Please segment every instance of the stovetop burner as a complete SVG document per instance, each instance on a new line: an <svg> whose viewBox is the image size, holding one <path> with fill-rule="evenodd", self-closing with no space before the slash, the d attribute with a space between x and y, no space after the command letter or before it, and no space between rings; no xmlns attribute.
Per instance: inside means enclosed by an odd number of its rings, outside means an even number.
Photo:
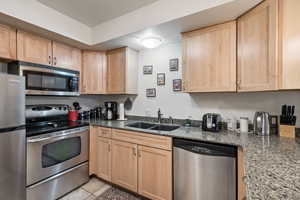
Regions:
<svg viewBox="0 0 300 200"><path fill-rule="evenodd" d="M40 105L26 105L26 133L27 137L32 136L48 133L59 131L87 126L90 124L78 121L68 121L68 105L58 104L42 104Z"/></svg>
<svg viewBox="0 0 300 200"><path fill-rule="evenodd" d="M53 121L47 121L28 123L26 125L26 135L27 137L32 136L58 131L81 127L90 125L87 123L78 121L60 120L55 120Z"/></svg>

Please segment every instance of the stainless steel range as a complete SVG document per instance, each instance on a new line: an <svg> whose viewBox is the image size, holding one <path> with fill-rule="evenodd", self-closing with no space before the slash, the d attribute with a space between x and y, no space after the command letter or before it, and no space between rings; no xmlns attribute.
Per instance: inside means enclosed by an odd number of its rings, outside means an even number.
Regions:
<svg viewBox="0 0 300 200"><path fill-rule="evenodd" d="M36 200L45 199L49 200L56 199L62 196L88 181L89 177L88 171L89 131L89 127L86 123L67 121L68 105L38 105L36 106L26 106L26 125L27 147L27 200Z"/></svg>

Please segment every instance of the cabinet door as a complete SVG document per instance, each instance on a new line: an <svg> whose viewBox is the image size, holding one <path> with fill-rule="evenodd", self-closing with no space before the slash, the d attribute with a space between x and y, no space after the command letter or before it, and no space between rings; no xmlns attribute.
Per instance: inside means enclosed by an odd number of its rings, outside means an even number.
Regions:
<svg viewBox="0 0 300 200"><path fill-rule="evenodd" d="M90 137L89 150L89 175L95 174L97 173L96 168L97 170L97 161L96 157L97 153L97 127L93 126L91 126L90 129Z"/></svg>
<svg viewBox="0 0 300 200"><path fill-rule="evenodd" d="M52 44L51 40L46 39L32 34L21 31L18 30L17 35L17 59L21 61L34 63L48 65L52 65Z"/></svg>
<svg viewBox="0 0 300 200"><path fill-rule="evenodd" d="M107 52L107 93L112 94L123 94L125 93L125 89L126 65L126 48L123 48L114 50Z"/></svg>
<svg viewBox="0 0 300 200"><path fill-rule="evenodd" d="M111 140L109 139L98 137L97 140L97 164L96 175L101 178L108 181L111 181ZM97 130L102 130L100 129L99 129Z"/></svg>
<svg viewBox="0 0 300 200"><path fill-rule="evenodd" d="M8 26L2 25L0 23L0 58L8 59L11 60L15 60L16 58L16 43L17 45L16 38L16 29L14 29Z"/></svg>
<svg viewBox="0 0 300 200"><path fill-rule="evenodd" d="M281 77L282 75L281 84L281 89L300 89L300 58L299 53L300 45L299 40L300 42L300 23L295 19L299 19L300 15L299 9L300 9L300 0L281 0L280 3L280 23L281 21L280 28L281 32L280 43L281 50L279 56L280 54L281 61L280 65L281 69Z"/></svg>
<svg viewBox="0 0 300 200"><path fill-rule="evenodd" d="M67 69L80 71L81 65L81 52L80 50L64 44L56 42L53 42L53 66L58 67L65 68Z"/></svg>
<svg viewBox="0 0 300 200"><path fill-rule="evenodd" d="M143 146L139 146L138 149L139 158L138 159L138 174L139 182L138 193L144 196L154 200L172 200L172 156L170 151L168 151L147 147Z"/></svg>
<svg viewBox="0 0 300 200"><path fill-rule="evenodd" d="M72 68L70 68L77 71L81 71L82 65L82 51L80 49L74 48L72 50Z"/></svg>
<svg viewBox="0 0 300 200"><path fill-rule="evenodd" d="M112 140L112 182L134 192L137 192L137 146L138 145L129 143Z"/></svg>
<svg viewBox="0 0 300 200"><path fill-rule="evenodd" d="M82 78L82 93L87 94L102 94L106 92L106 56L104 52L86 51L84 51L83 54Z"/></svg>
<svg viewBox="0 0 300 200"><path fill-rule="evenodd" d="M184 69L183 76L184 90L187 92L231 92L236 91L236 22L232 21L224 24L217 25L183 34L183 61Z"/></svg>
<svg viewBox="0 0 300 200"><path fill-rule="evenodd" d="M278 0L267 0L262 3L238 19L238 91L261 91L274 90L278 89L278 70L277 55L278 19Z"/></svg>

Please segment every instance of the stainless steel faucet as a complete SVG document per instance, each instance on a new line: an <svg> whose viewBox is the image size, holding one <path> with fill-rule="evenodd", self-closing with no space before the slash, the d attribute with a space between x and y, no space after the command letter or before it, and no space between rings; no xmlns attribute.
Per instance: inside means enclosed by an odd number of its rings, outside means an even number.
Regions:
<svg viewBox="0 0 300 200"><path fill-rule="evenodd" d="M174 120L170 115L169 118L169 123L174 124Z"/></svg>
<svg viewBox="0 0 300 200"><path fill-rule="evenodd" d="M161 123L162 122L162 118L163 114L161 112L160 107L157 113L157 117L158 123Z"/></svg>

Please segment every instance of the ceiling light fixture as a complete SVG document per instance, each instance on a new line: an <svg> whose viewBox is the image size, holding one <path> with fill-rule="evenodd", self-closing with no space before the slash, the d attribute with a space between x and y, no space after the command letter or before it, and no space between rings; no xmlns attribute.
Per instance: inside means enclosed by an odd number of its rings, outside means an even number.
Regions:
<svg viewBox="0 0 300 200"><path fill-rule="evenodd" d="M161 45L162 43L162 39L161 39L157 37L148 37L143 39L142 38L141 43L142 45L147 48L155 48Z"/></svg>

